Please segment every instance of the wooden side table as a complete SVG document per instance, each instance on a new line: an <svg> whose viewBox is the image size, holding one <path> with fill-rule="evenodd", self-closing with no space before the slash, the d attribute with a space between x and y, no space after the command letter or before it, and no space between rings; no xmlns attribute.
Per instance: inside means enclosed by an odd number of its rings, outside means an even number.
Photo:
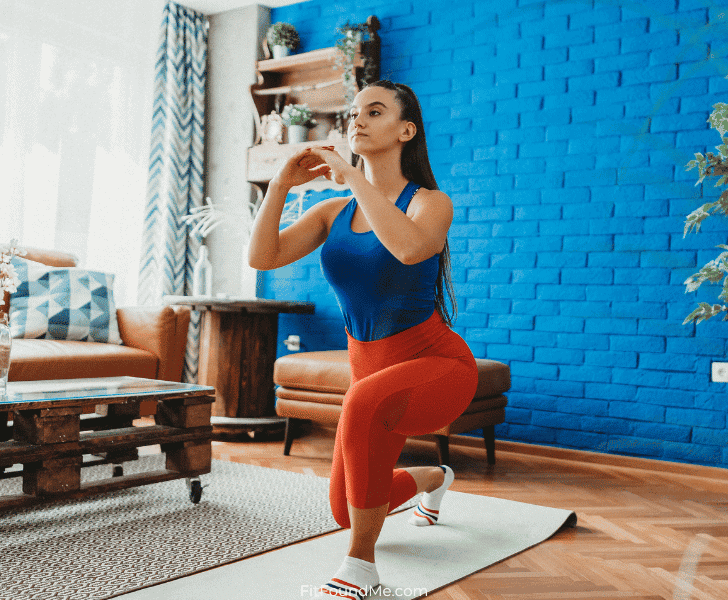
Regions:
<svg viewBox="0 0 728 600"><path fill-rule="evenodd" d="M279 313L314 314L316 304L308 302L292 302L263 299L244 299L197 296L164 296L164 302L173 305L186 305L202 313L198 373L198 384L215 387L216 399L212 407L213 437L221 438L230 434L261 431L284 431L286 419L278 417L275 412L275 385L273 381L273 371L276 358Z"/></svg>

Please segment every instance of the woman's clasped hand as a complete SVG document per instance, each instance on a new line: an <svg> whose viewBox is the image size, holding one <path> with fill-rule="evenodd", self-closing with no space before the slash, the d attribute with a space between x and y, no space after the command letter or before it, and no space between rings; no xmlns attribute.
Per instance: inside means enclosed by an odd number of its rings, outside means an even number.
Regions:
<svg viewBox="0 0 728 600"><path fill-rule="evenodd" d="M314 166L324 163L329 167L323 171L323 175L328 179L338 184L345 184L347 173L355 169L334 149L334 146L326 146L324 147L309 147L308 158L313 161Z"/></svg>
<svg viewBox="0 0 728 600"><path fill-rule="evenodd" d="M334 148L334 146L310 146L292 155L280 169L274 178L282 184L291 187L303 184L322 176L339 184L345 183L345 171L352 168Z"/></svg>

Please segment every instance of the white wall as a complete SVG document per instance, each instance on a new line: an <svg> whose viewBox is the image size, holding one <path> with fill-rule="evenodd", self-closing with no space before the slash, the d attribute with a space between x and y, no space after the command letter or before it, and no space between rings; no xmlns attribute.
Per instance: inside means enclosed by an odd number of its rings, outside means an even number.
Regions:
<svg viewBox="0 0 728 600"><path fill-rule="evenodd" d="M263 57L261 42L270 23L270 8L253 4L243 8L210 15L206 108L205 173L205 195L227 213L233 215L242 211L244 203L251 199L252 189L247 180L247 151L254 141L254 107L249 91L255 80L255 62ZM239 224L233 219L217 227L207 238L213 270L213 293L223 293L233 296L256 297L256 271L247 266L247 251Z"/></svg>
<svg viewBox="0 0 728 600"><path fill-rule="evenodd" d="M135 305L150 142L155 60L165 0L63 0L0 0L0 211L0 243L17 236L24 245L63 250L77 254L81 266L115 273L116 305Z"/></svg>

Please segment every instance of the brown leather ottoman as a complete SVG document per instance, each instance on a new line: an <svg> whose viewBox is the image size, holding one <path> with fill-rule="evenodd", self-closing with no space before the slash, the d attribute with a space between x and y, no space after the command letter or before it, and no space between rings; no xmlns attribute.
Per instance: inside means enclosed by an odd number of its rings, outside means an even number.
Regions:
<svg viewBox="0 0 728 600"><path fill-rule="evenodd" d="M296 420L309 420L323 424L334 425L338 423L344 396L350 386L350 368L346 349L296 353L279 357L274 363L274 382L276 386L276 414L287 419L284 447L284 455L289 455L293 437L293 425ZM494 360L476 358L479 372L479 384L474 398L466 411L451 424L433 433L437 436L438 458L441 464L449 463L448 436L482 428L488 463L495 464L494 426L504 421L507 398L503 395L511 386L509 366Z"/></svg>

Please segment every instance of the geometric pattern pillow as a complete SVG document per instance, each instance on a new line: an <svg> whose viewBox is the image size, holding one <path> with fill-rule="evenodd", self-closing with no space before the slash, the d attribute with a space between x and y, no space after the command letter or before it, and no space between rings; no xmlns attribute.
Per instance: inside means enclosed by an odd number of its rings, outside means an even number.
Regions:
<svg viewBox="0 0 728 600"><path fill-rule="evenodd" d="M113 293L114 275L75 267L69 268L48 266L13 256L11 260L21 281L15 293L10 295L10 328L12 338L72 340L122 344L119 332Z"/></svg>

